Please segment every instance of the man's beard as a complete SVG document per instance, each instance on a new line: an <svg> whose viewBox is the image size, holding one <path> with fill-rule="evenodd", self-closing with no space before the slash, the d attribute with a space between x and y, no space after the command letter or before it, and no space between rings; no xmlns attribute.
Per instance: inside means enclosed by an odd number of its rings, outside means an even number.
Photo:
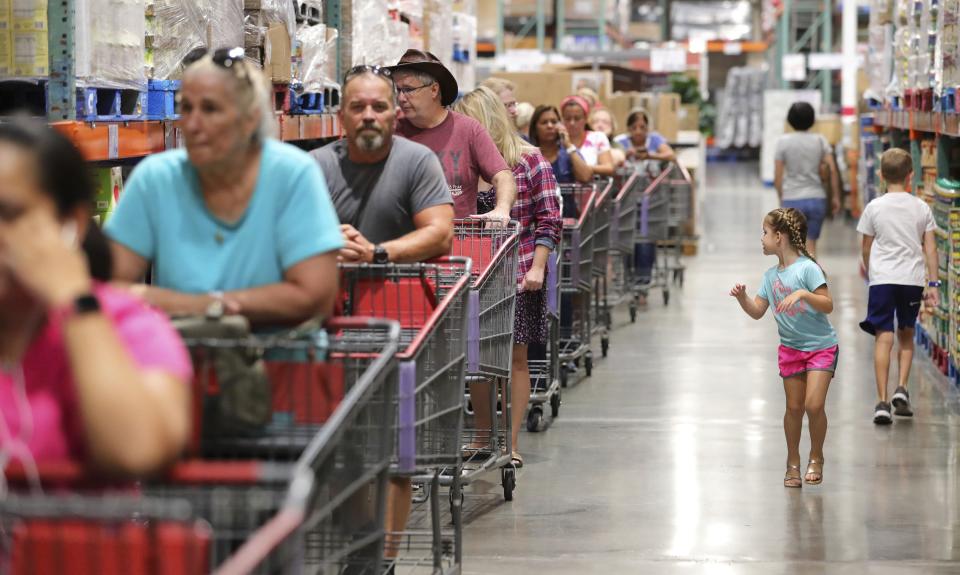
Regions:
<svg viewBox="0 0 960 575"><path fill-rule="evenodd" d="M357 140L357 144L360 149L365 152L375 152L380 150L384 147L386 140L384 133L373 129L363 129L358 135Z"/></svg>

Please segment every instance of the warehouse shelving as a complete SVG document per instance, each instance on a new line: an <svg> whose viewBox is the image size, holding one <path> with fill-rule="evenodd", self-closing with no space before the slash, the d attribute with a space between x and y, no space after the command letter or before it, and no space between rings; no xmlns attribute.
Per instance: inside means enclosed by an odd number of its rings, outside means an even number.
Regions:
<svg viewBox="0 0 960 575"><path fill-rule="evenodd" d="M69 137L89 161L106 163L133 159L179 147L182 140L176 120L129 119L124 121L81 121L77 119L77 88L75 58L75 3L71 0L52 0L47 4L50 77L41 79L45 101L46 119L56 129ZM335 114L298 115L277 113L277 134L281 140L290 142L336 138L340 135L339 121ZM340 0L328 0L325 6L327 24L333 26L340 25Z"/></svg>

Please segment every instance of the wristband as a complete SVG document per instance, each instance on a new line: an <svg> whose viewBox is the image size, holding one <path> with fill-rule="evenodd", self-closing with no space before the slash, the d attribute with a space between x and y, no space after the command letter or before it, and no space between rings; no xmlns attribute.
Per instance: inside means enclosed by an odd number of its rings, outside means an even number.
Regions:
<svg viewBox="0 0 960 575"><path fill-rule="evenodd" d="M572 145L570 145L566 150L568 154L572 154L576 152L578 150L576 146Z"/></svg>
<svg viewBox="0 0 960 575"><path fill-rule="evenodd" d="M929 281L928 280L927 287L932 288L938 288L942 286L942 282L938 280L934 281Z"/></svg>

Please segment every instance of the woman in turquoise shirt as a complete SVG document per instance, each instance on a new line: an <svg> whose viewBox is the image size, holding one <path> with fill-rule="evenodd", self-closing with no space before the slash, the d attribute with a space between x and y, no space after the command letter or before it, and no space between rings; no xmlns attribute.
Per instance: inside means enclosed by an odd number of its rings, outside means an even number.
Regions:
<svg viewBox="0 0 960 575"><path fill-rule="evenodd" d="M263 76L245 62L242 48L206 54L186 69L180 94L181 122L185 148L150 156L134 170L114 214L105 227L115 256L114 276L118 281L139 282L152 265L152 285L136 287L149 303L171 314L203 314L214 305L222 305L230 313L242 314L257 324L289 324L330 313L337 293L337 254L342 245L339 223L318 166L305 152L269 137L275 122Z"/></svg>

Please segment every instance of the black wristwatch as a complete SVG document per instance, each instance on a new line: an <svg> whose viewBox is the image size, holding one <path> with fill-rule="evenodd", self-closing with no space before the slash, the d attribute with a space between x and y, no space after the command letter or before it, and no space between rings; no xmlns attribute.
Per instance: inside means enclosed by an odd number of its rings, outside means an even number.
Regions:
<svg viewBox="0 0 960 575"><path fill-rule="evenodd" d="M384 264L389 263L389 255L387 251L383 246L378 244L374 247L373 258L373 264Z"/></svg>
<svg viewBox="0 0 960 575"><path fill-rule="evenodd" d="M74 313L81 315L91 313L96 313L101 311L101 306L97 297L92 294L87 294L77 297L74 301Z"/></svg>
<svg viewBox="0 0 960 575"><path fill-rule="evenodd" d="M98 313L102 310L100 302L94 294L90 293L81 295L73 299L72 302L54 310L55 314L60 317L62 321L74 316L89 315L87 314Z"/></svg>

